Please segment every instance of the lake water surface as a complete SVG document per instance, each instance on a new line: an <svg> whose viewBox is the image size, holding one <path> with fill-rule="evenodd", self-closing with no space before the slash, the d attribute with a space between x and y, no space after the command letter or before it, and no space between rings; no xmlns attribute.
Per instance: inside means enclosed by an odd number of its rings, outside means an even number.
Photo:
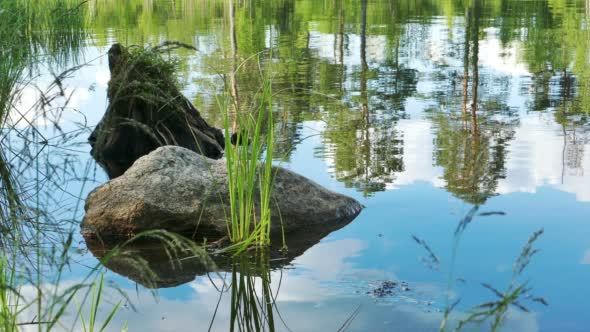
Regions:
<svg viewBox="0 0 590 332"><path fill-rule="evenodd" d="M367 207L355 220L272 270L270 287L276 296L272 326L279 331L336 331L344 325L351 331L438 331L446 309L460 299L449 317L454 323L479 304L499 299L484 283L504 292L515 281L533 288L518 301L528 312L512 305L508 311L502 331L590 331L590 67L589 1L541 0L439 1L327 0L226 1L102 0L88 2L92 32L80 57L87 63L66 81L73 97L58 123L64 132L98 124L107 106L106 90L109 74L106 53L112 43L154 44L173 39L195 46L197 51L181 50L171 55L180 58L180 78L185 93L212 125L223 126L215 98L224 92L224 82L234 87L241 107L247 108L260 86L260 67L272 71L277 143L277 164L304 175L333 190L355 197ZM125 304L109 327L117 331L126 323L131 331L227 331L232 313L232 291L218 292L232 273L186 275L161 267L169 286L152 292L121 273L107 272L106 280L127 292L136 310ZM79 221L83 215L82 201L91 190L108 179L91 158L85 133L70 140L71 148L47 147L48 159L73 165L61 181L60 189L46 193L55 201L55 213ZM76 283L96 261L79 236L66 282ZM533 245L539 249L521 275L513 279L513 265L530 236L541 228L545 231ZM490 330L489 321L479 326L470 324L466 330ZM396 282L390 293L386 290L387 281ZM532 300L541 296L548 305ZM472 212L474 219L463 219Z"/></svg>

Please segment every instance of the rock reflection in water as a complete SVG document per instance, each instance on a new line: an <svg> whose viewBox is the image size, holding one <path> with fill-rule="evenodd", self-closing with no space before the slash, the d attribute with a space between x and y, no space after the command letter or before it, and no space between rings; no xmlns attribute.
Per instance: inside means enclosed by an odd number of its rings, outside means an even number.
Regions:
<svg viewBox="0 0 590 332"><path fill-rule="evenodd" d="M165 288L178 286L192 281L196 277L211 272L230 271L234 268L232 259L229 255L215 254L211 253L208 257L199 256L190 251L179 251L172 259L166 246L162 241L152 240L140 240L131 242L120 249L117 255L109 257L114 250L123 243L112 241L105 241L92 236L85 236L86 245L91 253L98 259L102 261L105 267L112 271L148 288ZM283 240L279 235L272 239L273 245L265 251L268 258L269 269L276 269L290 264L293 260L318 243L328 234L345 226L352 221L352 218L341 223L335 224L324 224L285 234L285 243L288 249L283 250ZM258 258L259 251L255 251L251 254L251 258ZM146 267L150 271L146 274Z"/></svg>

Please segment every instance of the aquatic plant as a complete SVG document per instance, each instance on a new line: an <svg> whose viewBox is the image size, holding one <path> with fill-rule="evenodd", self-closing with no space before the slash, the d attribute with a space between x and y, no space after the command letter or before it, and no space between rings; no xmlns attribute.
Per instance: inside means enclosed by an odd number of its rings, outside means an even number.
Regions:
<svg viewBox="0 0 590 332"><path fill-rule="evenodd" d="M0 0L0 124L4 125L9 110L27 78L33 76L32 70L41 62L49 66L54 65L61 66L72 60L76 61L77 54L86 36L86 23L84 2L69 0L41 1L13 0Z"/></svg>
<svg viewBox="0 0 590 332"><path fill-rule="evenodd" d="M220 102L220 107L224 112L225 153L227 166L230 210L227 217L228 221L228 233L230 240L234 244L233 248L242 250L252 245L270 245L271 203L271 195L273 179L273 164L274 131L272 101L272 80L265 76L258 98L258 102L253 110L243 111L238 109L233 115L224 100ZM232 126L237 131L233 134L236 144L232 144Z"/></svg>
<svg viewBox="0 0 590 332"><path fill-rule="evenodd" d="M175 269L182 269L183 260L190 258L198 261L210 271L216 272L216 266L205 250L190 239L164 231L157 230L141 233L120 244L108 248L82 279L71 285L64 285L62 278L70 263L70 254L72 247L72 235L69 236L61 251L44 257L52 267L51 276L41 278L42 271L27 273L16 268L14 261L9 261L5 258L0 259L0 331L18 331L23 326L37 325L46 331L65 328L69 323L74 329L79 323L84 331L102 331L109 326L123 303L134 309L133 303L123 290L109 284L108 289L113 291L109 297L117 296L121 299L114 303L106 300L106 286L104 278L104 265L109 265L110 260L128 266L142 283L150 288L156 288L158 277L148 262L133 249L134 244L144 241L158 242L169 262ZM103 310L107 310L105 317L99 317L98 313ZM35 289L35 296L31 297L30 288ZM72 312L75 320L68 318ZM24 318L33 316L31 320ZM25 288L28 292L22 293Z"/></svg>
<svg viewBox="0 0 590 332"><path fill-rule="evenodd" d="M39 326L39 330L50 331L61 325L59 323L73 303L77 295L85 299L88 293L84 294L84 289L93 288L93 297L91 306L94 312L91 316L92 324L96 323L96 312L101 304L100 294L102 293L103 283L103 278L97 279L93 277L100 271L99 266L90 271L84 280L71 286L62 285L62 276L69 263L68 253L71 248L73 238L71 233L61 252L52 251L54 255L44 255L45 259L50 260L50 264L54 264L53 277L42 280L43 271L37 270L29 274L17 268L18 261L14 254L9 258L5 256L0 257L0 327L2 331L18 331L24 326ZM33 298L29 292L22 292L26 288L35 290ZM117 311L118 305L112 310L111 317ZM107 319L102 325L106 327L111 319ZM32 320L24 320L28 316L32 316ZM90 284L88 280L94 280Z"/></svg>

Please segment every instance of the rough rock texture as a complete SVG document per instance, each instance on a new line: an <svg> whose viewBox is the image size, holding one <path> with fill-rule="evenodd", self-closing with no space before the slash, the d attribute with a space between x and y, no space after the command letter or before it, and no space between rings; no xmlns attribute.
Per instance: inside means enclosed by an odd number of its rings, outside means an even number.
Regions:
<svg viewBox="0 0 590 332"><path fill-rule="evenodd" d="M197 109L181 93L174 78L174 66L163 59L157 49L128 49L115 43L108 52L109 67L111 75L107 91L109 104L104 116L88 139L92 149L91 154L107 172L110 178L120 176L140 157L154 150L159 146L170 145L182 146L211 158L221 158L224 147L224 137L220 130L209 125L201 116Z"/></svg>
<svg viewBox="0 0 590 332"><path fill-rule="evenodd" d="M87 198L85 207L86 213L82 226L85 235L97 234L101 236L127 236L147 230L160 229L182 233L194 234L204 231L222 234L227 233L226 213L229 209L226 164L225 160L215 160L204 157L185 148L174 146L163 146L139 159L121 176L110 181L94 190ZM354 218L362 210L362 205L354 199L328 190L308 179L283 168L276 168L274 181L271 232L281 231L281 223L285 232L303 231L307 228L345 224Z"/></svg>

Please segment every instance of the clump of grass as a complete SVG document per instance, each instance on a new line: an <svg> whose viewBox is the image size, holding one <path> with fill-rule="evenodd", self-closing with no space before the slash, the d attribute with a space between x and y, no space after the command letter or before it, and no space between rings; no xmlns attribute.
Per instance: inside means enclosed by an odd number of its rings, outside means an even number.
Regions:
<svg viewBox="0 0 590 332"><path fill-rule="evenodd" d="M109 98L109 105L105 115L106 122L99 124L103 130L108 132L120 122L139 130L147 135L152 144L159 146L176 143L169 125L172 121L177 125L185 122L183 112L186 108L186 100L181 94L175 72L178 68L178 60L173 57L164 58L161 50L157 47L150 47L136 46L124 47L120 45L114 45L109 52L109 64L111 71L111 78L108 85L107 94ZM111 134L103 135L109 138ZM100 134L98 138L100 143Z"/></svg>
<svg viewBox="0 0 590 332"><path fill-rule="evenodd" d="M63 274L69 265L69 254L73 237L69 236L61 252L57 252L51 257L53 268L52 272L54 276L50 279L44 279L42 284L36 284L24 275L20 276L12 262L0 257L0 331L19 331L22 326L42 326L42 330L50 331L66 327L69 322L73 328L79 323L83 331L103 331L109 327L123 302L133 305L125 293L114 285L108 286L122 299L113 304L106 300L106 290L103 265L109 265L110 261L130 266L141 280L141 284L157 286L157 276L148 262L134 251L127 249L138 241L158 241L171 264L176 268L182 268L182 262L188 255L192 259L199 259L209 271L216 271L216 266L204 249L191 240L169 232L157 230L142 233L120 244L110 248L89 271L83 279L73 285L65 287L62 283ZM26 298L20 295L22 287L34 285L38 293L35 298ZM35 314L33 320L23 321L22 317L31 312ZM75 314L73 322L68 320L70 313ZM98 317L101 310L106 310L104 317Z"/></svg>
<svg viewBox="0 0 590 332"><path fill-rule="evenodd" d="M13 244L19 241L19 238L22 233L22 220L27 218L27 210L19 195L20 191L18 187L18 183L12 173L9 165L5 161L4 151L0 150L0 180L2 184L0 187L0 246L4 248L9 247Z"/></svg>
<svg viewBox="0 0 590 332"><path fill-rule="evenodd" d="M66 101L59 109L65 108L70 96L65 95L61 80L81 66L75 66L58 75L48 89L60 90L52 97L40 91L42 96L31 109L19 109L18 104L24 90L32 85L39 89L33 81L42 72L40 64L51 73L72 63L76 63L86 37L86 1L78 0L0 0L0 233L0 330L5 331L17 331L30 328L49 331L61 326L60 321L70 309L75 296L82 295L84 289L94 289L93 294L91 321L93 326L97 323L96 314L101 303L103 277L89 284L99 269L93 269L83 281L72 286L64 287L62 277L69 264L69 254L73 240L72 233L62 233L59 225L44 220L47 214L41 201L43 184L53 181L50 175L45 175L40 166L41 152L49 143L27 116L34 112L35 119L48 116L46 106L56 103L55 96L62 96ZM34 295L25 296L24 288L34 287ZM25 123L29 126L23 130L14 130L18 123ZM52 242L63 235L66 241ZM33 314L32 320L23 320L28 314ZM110 323L108 318L102 325L103 329ZM62 132L55 120L54 125L57 130ZM24 166L18 170L19 162ZM111 316L117 311L116 305Z"/></svg>
<svg viewBox="0 0 590 332"><path fill-rule="evenodd" d="M4 331L16 331L22 324L19 319L24 310L29 309L39 301L26 302L20 293L21 287L30 276L21 269L32 269L33 276L28 280L39 289L43 271L39 269L41 258L40 247L45 244L40 242L38 215L42 214L37 204L33 209L30 205L40 194L36 189L23 185L23 174L15 171L15 160L21 161L27 170L31 170L34 163L41 157L37 154L33 156L26 153L33 150L27 136L28 132L39 133L31 122L29 128L18 131L17 135L13 135L15 124L28 121L24 114L34 110L24 110L17 107L19 99L25 88L32 85L32 81L39 73L39 64L43 63L45 68L63 67L69 61L76 61L78 51L85 38L85 6L80 1L72 0L31 1L23 0L0 0L0 199L0 300L0 327ZM21 154L14 150L12 146L14 136L23 141L22 149L27 151ZM40 305L37 317L41 318L42 314ZM44 235L43 241L49 239Z"/></svg>
<svg viewBox="0 0 590 332"><path fill-rule="evenodd" d="M119 107L128 102L132 103L124 106L131 111L141 102L158 109L163 106L172 106L181 101L176 72L178 68L178 60L172 56L166 59L162 56L162 50L157 47L130 46L126 48L119 45L120 54L110 55L109 61L114 62L111 69L112 77L108 86L108 94L111 98L112 107ZM166 110L175 110L175 107L166 107Z"/></svg>
<svg viewBox="0 0 590 332"><path fill-rule="evenodd" d="M76 295L83 295L83 290L89 288L87 281L92 279L98 268L92 270L83 281L74 285L62 288L61 282L63 273L68 265L69 258L67 254L70 250L73 238L71 233L61 252L54 252L50 259L54 266L54 277L51 281L45 280L44 284L40 283L42 270L33 271L33 275L28 275L23 271L17 269L17 262L14 252L10 260L5 256L0 257L0 330L9 332L18 331L24 326L39 326L39 330L51 331L57 327L74 300ZM23 287L30 287L32 285L36 290L36 297L28 298L21 294ZM98 289L98 293L92 293L96 295L102 293L103 280L101 276L100 280L92 282L94 290ZM101 304L100 295L93 297L92 308L96 312ZM22 317L33 311L34 319L24 321ZM103 324L105 328L111 320L107 319ZM112 310L111 319L118 308ZM97 321L94 314L93 324Z"/></svg>
<svg viewBox="0 0 590 332"><path fill-rule="evenodd" d="M14 288L15 280L14 266L10 266L9 263L5 257L0 257L0 330L5 331L13 331L17 329L18 303L19 297L18 293Z"/></svg>
<svg viewBox="0 0 590 332"><path fill-rule="evenodd" d="M258 106L252 111L245 112L237 110L232 119L229 109L222 106L225 110L224 115L225 153L228 177L230 211L228 217L228 234L231 242L238 248L242 250L252 245L263 246L270 244L271 210L271 195L273 179L273 171L272 164L273 160L274 134L272 100L272 80L265 77L258 100ZM231 127L237 128L234 146L231 141Z"/></svg>

